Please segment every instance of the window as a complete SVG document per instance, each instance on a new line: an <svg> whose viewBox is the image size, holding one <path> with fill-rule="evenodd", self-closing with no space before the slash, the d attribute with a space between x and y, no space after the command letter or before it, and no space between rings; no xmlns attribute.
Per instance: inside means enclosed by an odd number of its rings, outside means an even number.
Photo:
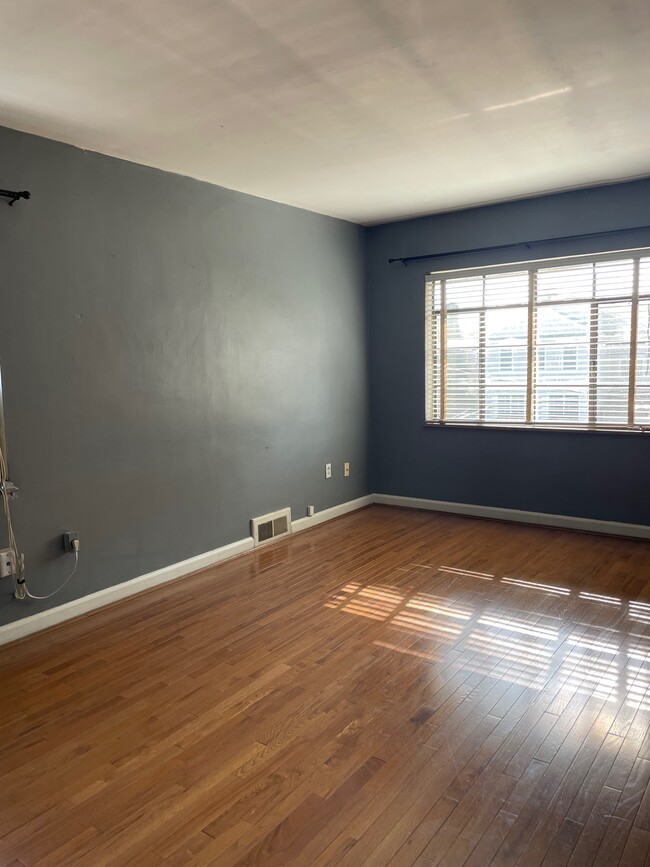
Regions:
<svg viewBox="0 0 650 867"><path fill-rule="evenodd" d="M538 352L538 361L540 370L549 370L554 369L567 372L578 370L578 348L575 346L553 347L547 346L540 346Z"/></svg>
<svg viewBox="0 0 650 867"><path fill-rule="evenodd" d="M513 349L509 348L499 348L497 351L497 372L501 373L504 372L509 372L513 371L514 355Z"/></svg>
<svg viewBox="0 0 650 867"><path fill-rule="evenodd" d="M426 303L426 420L430 423L639 430L650 427L650 249L541 261L478 269L434 273L427 276Z"/></svg>

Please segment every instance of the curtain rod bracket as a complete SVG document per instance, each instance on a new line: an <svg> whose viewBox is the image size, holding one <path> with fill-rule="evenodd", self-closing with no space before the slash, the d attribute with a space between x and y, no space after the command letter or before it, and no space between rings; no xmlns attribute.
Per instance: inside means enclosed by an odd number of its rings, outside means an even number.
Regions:
<svg viewBox="0 0 650 867"><path fill-rule="evenodd" d="M31 198L31 193L28 191L16 191L0 189L0 196L6 198L10 199L9 206L11 206L17 201L22 198L27 200Z"/></svg>

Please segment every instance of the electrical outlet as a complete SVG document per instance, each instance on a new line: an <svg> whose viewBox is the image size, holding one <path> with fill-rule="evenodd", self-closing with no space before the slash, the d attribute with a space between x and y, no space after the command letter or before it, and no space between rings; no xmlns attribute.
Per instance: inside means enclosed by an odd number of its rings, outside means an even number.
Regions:
<svg viewBox="0 0 650 867"><path fill-rule="evenodd" d="M350 463L345 461L344 466L344 477L349 477L350 475Z"/></svg>
<svg viewBox="0 0 650 867"><path fill-rule="evenodd" d="M79 543L79 531L68 531L62 534L62 539L63 547L64 551L72 553L75 550L73 546L73 541L77 541Z"/></svg>
<svg viewBox="0 0 650 867"><path fill-rule="evenodd" d="M8 577L12 575L13 571L13 559L11 551L9 548L0 550L0 578Z"/></svg>
<svg viewBox="0 0 650 867"><path fill-rule="evenodd" d="M313 506L307 506L307 516L310 517L314 516L315 512L315 507Z"/></svg>
<svg viewBox="0 0 650 867"><path fill-rule="evenodd" d="M332 475L332 464L330 463L326 463L325 466L325 477L326 479L330 479Z"/></svg>

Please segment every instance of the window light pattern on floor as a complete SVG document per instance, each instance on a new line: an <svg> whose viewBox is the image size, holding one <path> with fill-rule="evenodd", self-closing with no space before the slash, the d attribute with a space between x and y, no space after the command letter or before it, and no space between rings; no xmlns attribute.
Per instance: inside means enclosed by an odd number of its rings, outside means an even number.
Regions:
<svg viewBox="0 0 650 867"><path fill-rule="evenodd" d="M434 567L423 564L412 564L397 571L427 576L429 585L453 582L447 594L416 590L405 592L385 583L362 584L355 581L347 583L325 603L325 607L382 624L389 629L374 640L376 647L407 654L436 665L453 649L459 654L453 666L538 691L549 687L557 690L558 701L580 693L610 703L619 703L631 710L650 712L650 636L645 635L646 624L650 624L650 603L518 578L447 566ZM481 605L480 581L500 585L504 595L503 609L492 601ZM612 616L623 617L630 631L607 626ZM547 603L534 602L545 597Z"/></svg>

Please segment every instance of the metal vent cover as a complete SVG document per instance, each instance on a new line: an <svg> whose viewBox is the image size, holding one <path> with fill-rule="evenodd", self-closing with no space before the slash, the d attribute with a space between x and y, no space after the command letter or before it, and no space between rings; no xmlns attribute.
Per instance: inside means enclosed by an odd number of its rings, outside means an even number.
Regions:
<svg viewBox="0 0 650 867"><path fill-rule="evenodd" d="M251 534L254 541L255 547L266 544L281 536L284 536L291 533L291 511L288 507L268 514L251 519Z"/></svg>

